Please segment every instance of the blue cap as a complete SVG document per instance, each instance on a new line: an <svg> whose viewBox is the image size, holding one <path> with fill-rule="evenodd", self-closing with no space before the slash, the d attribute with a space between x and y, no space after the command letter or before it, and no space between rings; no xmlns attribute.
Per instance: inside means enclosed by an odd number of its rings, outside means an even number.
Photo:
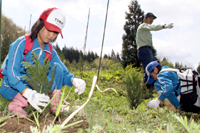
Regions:
<svg viewBox="0 0 200 133"><path fill-rule="evenodd" d="M145 16L145 18L150 17L154 17L154 19L158 18L153 14L154 13L148 12Z"/></svg>
<svg viewBox="0 0 200 133"><path fill-rule="evenodd" d="M151 62L146 66L145 70L147 74L148 78L147 80L147 84L151 84L155 81L152 77L151 79L151 73L154 68L159 65L160 65L157 61L153 61Z"/></svg>

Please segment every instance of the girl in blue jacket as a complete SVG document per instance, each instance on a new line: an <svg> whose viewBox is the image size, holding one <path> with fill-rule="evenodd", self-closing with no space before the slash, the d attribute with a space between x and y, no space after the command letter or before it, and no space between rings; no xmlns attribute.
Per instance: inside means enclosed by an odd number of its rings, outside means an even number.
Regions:
<svg viewBox="0 0 200 133"><path fill-rule="evenodd" d="M50 98L47 95L38 93L25 83L25 81L20 77L27 74L25 69L22 63L24 60L33 64L31 53L33 50L39 57L39 63L42 65L45 60L45 54L47 53L52 56L49 62L51 66L49 72L47 76L49 80L52 72L53 67L56 65L55 73L54 78L54 83L51 88L53 91L52 95L56 95L52 101L52 102L56 107L60 100L60 93L62 86L66 85L70 86L76 86L75 90L79 95L85 91L86 83L81 79L74 78L74 75L69 73L68 69L65 66L61 61L57 53L54 48L50 51L49 42L55 41L59 33L60 33L63 38L62 30L65 24L66 19L63 13L60 9L56 8L49 8L44 10L37 22L32 26L31 33L29 37L33 43L32 49L24 56L24 51L26 40L27 40L25 36L20 37L16 41L11 44L9 49L8 58L6 62L6 66L3 70L2 74L4 75L2 84L0 90L0 94L5 98L13 101L8 105L8 109L14 114L18 114L20 118L21 117L26 117L27 113L21 107L26 107L30 105L40 112L42 111L39 106L45 107L48 102ZM53 112L57 111L52 107L51 111Z"/></svg>

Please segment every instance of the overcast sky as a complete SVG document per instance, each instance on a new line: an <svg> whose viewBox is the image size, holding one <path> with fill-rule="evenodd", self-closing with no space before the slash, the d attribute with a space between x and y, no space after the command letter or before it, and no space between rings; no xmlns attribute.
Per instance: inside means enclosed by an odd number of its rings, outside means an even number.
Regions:
<svg viewBox="0 0 200 133"><path fill-rule="evenodd" d="M79 49L83 47L84 43L89 7L90 9L90 16L87 39L86 49L95 52L100 55L100 53L102 42L104 26L107 4L107 0L2 0L2 13L13 21L16 25L26 29L27 32L37 20L44 9L51 7L58 7L66 14L66 24L63 30L63 34L64 38L62 40L60 34L57 40L60 48L67 47L71 47ZM152 24L161 24L174 23L174 29L167 29L159 31L152 31L153 44L158 53L158 57L162 58L165 57L174 64L177 61L196 68L200 61L200 48L199 44L200 32L200 0L138 0L138 2L144 12L152 12L158 17ZM103 53L110 54L112 49L120 54L121 54L122 44L122 36L124 33L123 27L125 23L125 12L128 11L128 5L130 5L131 0L110 0L109 5L104 44ZM31 19L31 26L30 23L30 17Z"/></svg>

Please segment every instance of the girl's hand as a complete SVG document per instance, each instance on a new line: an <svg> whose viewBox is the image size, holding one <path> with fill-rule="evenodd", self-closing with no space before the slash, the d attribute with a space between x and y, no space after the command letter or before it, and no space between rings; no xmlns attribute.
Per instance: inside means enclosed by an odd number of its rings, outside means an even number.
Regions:
<svg viewBox="0 0 200 133"><path fill-rule="evenodd" d="M28 88L24 90L22 95L25 97L32 107L34 107L37 111L42 112L42 109L38 107L40 106L45 107L49 101L50 100L49 96L47 96L44 94L37 93L37 91L29 89L30 88Z"/></svg>
<svg viewBox="0 0 200 133"><path fill-rule="evenodd" d="M76 78L74 78L72 82L72 83L76 88L75 87L75 92L79 94L78 95L82 94L85 90L86 86L86 84L84 80Z"/></svg>

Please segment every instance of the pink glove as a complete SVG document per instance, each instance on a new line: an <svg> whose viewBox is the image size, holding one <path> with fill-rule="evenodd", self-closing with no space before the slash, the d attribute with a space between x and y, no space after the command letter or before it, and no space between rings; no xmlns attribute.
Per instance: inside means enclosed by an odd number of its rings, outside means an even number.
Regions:
<svg viewBox="0 0 200 133"><path fill-rule="evenodd" d="M9 102L8 109L9 110L14 114L18 114L20 118L21 117L24 118L25 116L26 118L27 114L22 108L22 107L26 107L29 106L28 102L20 93L16 93L18 94L14 97L12 102L10 104Z"/></svg>
<svg viewBox="0 0 200 133"><path fill-rule="evenodd" d="M151 100L148 104L148 106L151 108L157 108L159 106L160 102L158 98L157 98L153 100Z"/></svg>
<svg viewBox="0 0 200 133"><path fill-rule="evenodd" d="M57 107L59 104L60 100L61 88L60 90L56 90L56 89L52 92L52 96L51 96L52 98L55 94L55 96L52 101L51 103ZM55 109L52 105L51 110L51 112L56 113L56 107Z"/></svg>

